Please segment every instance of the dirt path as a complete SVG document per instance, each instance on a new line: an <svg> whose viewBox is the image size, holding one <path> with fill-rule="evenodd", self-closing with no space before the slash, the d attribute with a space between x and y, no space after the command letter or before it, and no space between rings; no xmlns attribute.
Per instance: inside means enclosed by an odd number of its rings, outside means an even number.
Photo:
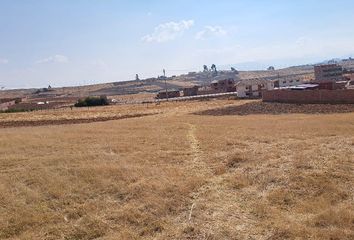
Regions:
<svg viewBox="0 0 354 240"><path fill-rule="evenodd" d="M214 236L215 232L220 232L224 225L231 225L240 232L240 237L249 237L248 230L250 226L255 224L255 223L251 215L243 211L244 203L245 199L241 199L235 202L235 192L227 187L225 180L229 173L227 172L223 174L215 174L215 166L204 160L209 157L203 150L201 144L197 136L197 126L188 122L187 124L189 128L186 136L190 144L190 149L192 156L186 167L189 172L197 177L205 179L205 183L190 194L190 202L186 211L179 216L179 221L183 222L184 228L188 229L192 228L199 232L196 237L199 239L207 239L215 237L224 237L222 236Z"/></svg>

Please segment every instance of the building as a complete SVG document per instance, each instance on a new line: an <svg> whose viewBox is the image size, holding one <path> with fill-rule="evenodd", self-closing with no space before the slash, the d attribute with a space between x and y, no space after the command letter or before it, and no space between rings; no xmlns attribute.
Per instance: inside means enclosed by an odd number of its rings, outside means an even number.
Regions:
<svg viewBox="0 0 354 240"><path fill-rule="evenodd" d="M303 82L299 79L281 79L274 81L274 87L277 88L286 88L294 86L301 85L302 83Z"/></svg>
<svg viewBox="0 0 354 240"><path fill-rule="evenodd" d="M337 64L327 64L325 65L318 65L314 67L315 73L315 81L318 83L332 82L332 83L343 80L343 67Z"/></svg>
<svg viewBox="0 0 354 240"><path fill-rule="evenodd" d="M178 90L162 90L157 94L156 99L160 99L173 98L180 97L180 91Z"/></svg>
<svg viewBox="0 0 354 240"><path fill-rule="evenodd" d="M218 80L216 80L212 81L210 86L213 91L216 92L232 92L236 91L235 82L235 80L231 78L228 79Z"/></svg>
<svg viewBox="0 0 354 240"><path fill-rule="evenodd" d="M194 87L189 87L183 88L183 96L194 96L198 95L198 91L199 87L197 86L192 86Z"/></svg>
<svg viewBox="0 0 354 240"><path fill-rule="evenodd" d="M348 73L350 74L346 74L343 76L345 81L350 81L354 80L354 73Z"/></svg>
<svg viewBox="0 0 354 240"><path fill-rule="evenodd" d="M274 88L274 82L265 80L257 79L253 79L255 80L244 80L237 83L236 86L237 96L240 98L257 98L262 96L262 91L267 90L273 90Z"/></svg>
<svg viewBox="0 0 354 240"><path fill-rule="evenodd" d="M345 87L347 89L354 89L354 80L349 80L351 81L348 81Z"/></svg>
<svg viewBox="0 0 354 240"><path fill-rule="evenodd" d="M306 90L312 90L319 89L319 84L300 84L300 85L289 87L290 90L299 90L297 91L301 90L299 91Z"/></svg>

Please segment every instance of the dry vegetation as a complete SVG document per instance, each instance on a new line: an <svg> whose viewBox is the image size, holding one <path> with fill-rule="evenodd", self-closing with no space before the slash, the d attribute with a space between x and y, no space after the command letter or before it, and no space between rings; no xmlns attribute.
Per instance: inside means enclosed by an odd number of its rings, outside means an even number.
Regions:
<svg viewBox="0 0 354 240"><path fill-rule="evenodd" d="M2 115L0 121L39 120L55 118L70 119L97 116L127 115L141 113L158 113L154 115L112 121L70 125L9 128L1 129L0 146L0 239L354 239L354 233L354 113L298 114L278 114L250 113L246 115L230 114L229 109L245 104L260 104L246 101L224 100L215 100L203 102L169 103L147 107L143 105L106 107L87 110L48 111ZM193 114L213 109L217 109L218 114ZM300 106L288 105L289 109Z"/></svg>

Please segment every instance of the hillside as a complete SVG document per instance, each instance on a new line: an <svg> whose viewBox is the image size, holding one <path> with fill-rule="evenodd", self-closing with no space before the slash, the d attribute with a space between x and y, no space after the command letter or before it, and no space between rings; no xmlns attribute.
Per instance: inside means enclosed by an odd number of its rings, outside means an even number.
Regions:
<svg viewBox="0 0 354 240"><path fill-rule="evenodd" d="M300 79L304 81L309 81L314 79L314 74L313 65L303 65L280 69L273 71L241 71L237 73L231 71L221 70L216 74L212 72L192 72L178 76L168 77L166 80L154 78L145 79L138 81L127 81L81 86L57 88L47 89L30 89L8 90L0 91L0 98L19 97L28 97L29 101L35 103L39 101L51 101L55 103L59 106L67 103L71 104L81 97L91 96L106 95L124 102L125 101L132 102L140 100L149 100L153 98L157 92L167 87L169 89L181 89L185 87L196 85L202 86L208 86L214 80L232 78L238 81L248 79L256 79L254 78L269 80L296 79ZM344 67L348 69L354 68L354 60L347 60L339 62ZM60 101L57 99L65 99L66 97L67 101Z"/></svg>
<svg viewBox="0 0 354 240"><path fill-rule="evenodd" d="M33 97L52 97L61 96L76 97L94 95L109 95L107 96L134 94L141 93L155 93L166 87L164 79L151 78L138 81L128 81L109 83L81 86L57 88L52 88L51 91L41 91L41 89L31 89L5 90L0 92L1 98L12 97L22 97L26 96ZM271 71L241 71L237 74L231 71L218 71L217 76L211 72L195 72L167 78L167 88L171 88L178 89L189 86L198 85L202 86L209 85L212 80L219 79L234 78L236 81L244 79L260 78L273 79L288 77L311 78L313 75L313 69L310 67L304 66L306 67L295 67Z"/></svg>

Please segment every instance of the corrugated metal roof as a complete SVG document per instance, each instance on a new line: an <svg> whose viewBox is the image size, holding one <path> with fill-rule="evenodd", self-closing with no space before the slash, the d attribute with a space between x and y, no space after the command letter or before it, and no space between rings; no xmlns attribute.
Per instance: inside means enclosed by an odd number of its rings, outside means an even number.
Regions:
<svg viewBox="0 0 354 240"><path fill-rule="evenodd" d="M300 84L300 85L289 87L290 89L297 90L303 90L311 88L315 88L319 86L318 84Z"/></svg>

